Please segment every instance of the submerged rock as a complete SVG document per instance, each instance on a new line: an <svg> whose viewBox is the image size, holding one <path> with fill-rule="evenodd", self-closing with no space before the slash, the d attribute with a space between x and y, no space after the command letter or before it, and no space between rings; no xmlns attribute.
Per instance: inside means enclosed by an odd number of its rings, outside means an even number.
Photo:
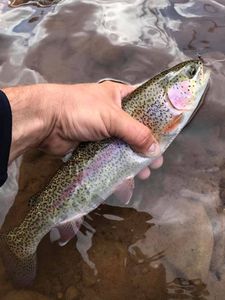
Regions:
<svg viewBox="0 0 225 300"><path fill-rule="evenodd" d="M65 300L74 300L78 299L79 295L77 288L75 286L71 286L69 287L68 287L65 293Z"/></svg>
<svg viewBox="0 0 225 300"><path fill-rule="evenodd" d="M131 246L134 250L137 246L141 250L144 255L152 259L153 264L155 255L161 252L161 256L158 257L158 261L162 262L167 271L167 280L171 281L178 277L187 279L192 278L200 278L204 280L206 279L209 271L211 258L213 247L213 233L211 223L205 210L201 203L196 203L187 197L177 196L173 195L170 199L166 196L162 197L155 202L155 207L151 209L151 213L154 217L152 221L155 223L155 226L151 227L146 233L144 238Z"/></svg>
<svg viewBox="0 0 225 300"><path fill-rule="evenodd" d="M31 291L19 290L12 290L14 291L10 291L7 295L2 298L2 300L36 300L51 300L52 298L47 297L39 293Z"/></svg>

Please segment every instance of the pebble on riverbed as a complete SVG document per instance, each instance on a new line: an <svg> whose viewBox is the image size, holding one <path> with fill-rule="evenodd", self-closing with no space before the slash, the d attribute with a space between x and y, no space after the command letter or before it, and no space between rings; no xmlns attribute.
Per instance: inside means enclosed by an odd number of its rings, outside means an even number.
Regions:
<svg viewBox="0 0 225 300"><path fill-rule="evenodd" d="M78 299L79 295L78 290L75 288L77 287L71 286L69 287L68 287L65 293L65 298L63 299L68 300L74 300Z"/></svg>

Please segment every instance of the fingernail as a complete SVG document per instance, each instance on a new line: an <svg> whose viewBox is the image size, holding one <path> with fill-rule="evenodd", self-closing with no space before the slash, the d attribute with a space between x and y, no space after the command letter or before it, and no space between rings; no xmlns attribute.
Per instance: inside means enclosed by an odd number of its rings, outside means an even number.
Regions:
<svg viewBox="0 0 225 300"><path fill-rule="evenodd" d="M159 155L160 151L160 148L158 143L154 142L153 142L149 148L147 152L147 155L150 156L155 156Z"/></svg>

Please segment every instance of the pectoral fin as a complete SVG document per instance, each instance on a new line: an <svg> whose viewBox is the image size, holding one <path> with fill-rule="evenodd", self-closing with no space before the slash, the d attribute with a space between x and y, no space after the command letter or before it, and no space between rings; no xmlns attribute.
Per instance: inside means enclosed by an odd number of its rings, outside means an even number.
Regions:
<svg viewBox="0 0 225 300"><path fill-rule="evenodd" d="M114 194L118 200L122 202L124 204L128 204L133 194L134 186L134 179L132 178L126 179L123 183L118 186L114 192Z"/></svg>
<svg viewBox="0 0 225 300"><path fill-rule="evenodd" d="M52 229L50 232L50 238L51 242L57 241L61 247L67 244L71 239L75 237L75 236L79 230L83 222L83 218L81 216L80 218L76 218L72 220L65 222L62 223L53 228Z"/></svg>

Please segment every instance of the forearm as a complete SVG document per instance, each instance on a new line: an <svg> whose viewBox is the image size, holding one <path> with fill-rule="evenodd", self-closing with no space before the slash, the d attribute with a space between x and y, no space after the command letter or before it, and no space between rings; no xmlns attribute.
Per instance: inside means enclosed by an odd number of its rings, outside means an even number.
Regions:
<svg viewBox="0 0 225 300"><path fill-rule="evenodd" d="M31 86L27 86L15 87L7 88L3 89L9 100L11 106L12 114L12 140L9 159L9 163L19 156L26 152L27 150L38 146L41 141L48 135L50 131L49 124L47 124L45 114L46 116L46 101L44 97L44 92L43 92L47 85L33 85ZM48 110L51 108L48 106Z"/></svg>

